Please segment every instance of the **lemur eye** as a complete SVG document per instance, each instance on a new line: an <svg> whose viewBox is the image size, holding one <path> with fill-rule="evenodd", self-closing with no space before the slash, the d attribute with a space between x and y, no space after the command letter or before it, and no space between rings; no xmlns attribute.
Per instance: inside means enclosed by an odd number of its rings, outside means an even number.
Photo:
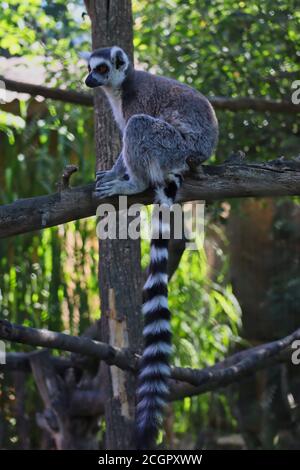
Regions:
<svg viewBox="0 0 300 470"><path fill-rule="evenodd" d="M96 71L101 74L104 74L108 72L109 68L106 64L100 64L100 65L96 67Z"/></svg>

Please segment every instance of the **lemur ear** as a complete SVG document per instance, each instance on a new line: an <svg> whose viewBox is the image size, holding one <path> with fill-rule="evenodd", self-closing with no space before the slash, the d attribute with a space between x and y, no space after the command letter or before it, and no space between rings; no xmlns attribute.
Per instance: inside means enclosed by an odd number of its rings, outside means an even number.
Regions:
<svg viewBox="0 0 300 470"><path fill-rule="evenodd" d="M91 53L86 51L83 51L79 53L80 58L84 59L87 63L88 63L91 56Z"/></svg>
<svg viewBox="0 0 300 470"><path fill-rule="evenodd" d="M112 61L114 64L116 69L122 69L126 67L128 63L128 59L126 55L120 48L116 47L112 48Z"/></svg>
<svg viewBox="0 0 300 470"><path fill-rule="evenodd" d="M115 65L117 69L123 68L121 67L126 64L125 63L124 57L122 51L118 51L116 52L115 61Z"/></svg>

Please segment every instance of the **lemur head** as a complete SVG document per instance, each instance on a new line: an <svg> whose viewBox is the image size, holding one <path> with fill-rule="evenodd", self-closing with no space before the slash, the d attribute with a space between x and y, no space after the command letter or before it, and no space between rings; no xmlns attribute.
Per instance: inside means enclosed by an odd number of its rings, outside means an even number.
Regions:
<svg viewBox="0 0 300 470"><path fill-rule="evenodd" d="M86 85L91 88L101 86L105 86L115 88L119 88L126 78L132 68L130 61L127 55L120 47L114 46L115 47L98 49L89 54L89 53L81 55L87 60L89 73L85 81Z"/></svg>

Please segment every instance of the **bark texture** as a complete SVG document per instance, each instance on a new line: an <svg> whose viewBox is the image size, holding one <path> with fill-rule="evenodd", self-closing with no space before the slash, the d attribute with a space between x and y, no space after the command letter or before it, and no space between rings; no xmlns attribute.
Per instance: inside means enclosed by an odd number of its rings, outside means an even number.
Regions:
<svg viewBox="0 0 300 470"><path fill-rule="evenodd" d="M181 202L201 200L211 201L242 197L262 197L296 195L300 195L300 159L291 160L279 159L263 163L226 162L219 165L203 165L200 173L193 173L186 176L177 198L177 202ZM22 199L7 205L0 206L0 239L18 234L41 229L95 215L97 207L100 202L93 195L94 184L66 189L51 195ZM153 192L148 190L143 193L128 197L128 204L138 203L143 204L151 204L153 200ZM107 162L107 153L109 146L103 150L101 141L99 136L97 143L97 148L103 157L103 161ZM101 201L112 205L118 209L118 197L112 197ZM112 143L113 148L119 149L117 143L113 141L112 134L108 134ZM99 112L99 119L109 119ZM112 122L108 132L115 130ZM110 167L109 163L105 163L106 167ZM104 140L105 133L101 136Z"/></svg>

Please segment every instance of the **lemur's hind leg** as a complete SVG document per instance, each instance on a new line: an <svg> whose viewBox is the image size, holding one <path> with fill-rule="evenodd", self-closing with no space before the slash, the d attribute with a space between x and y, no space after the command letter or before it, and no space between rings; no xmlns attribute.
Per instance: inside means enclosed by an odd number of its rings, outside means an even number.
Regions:
<svg viewBox="0 0 300 470"><path fill-rule="evenodd" d="M171 174L181 174L187 171L188 167L186 163L186 158L190 152L183 137L178 130L163 120L153 118L147 115L139 114L131 117L128 122L124 132L122 153L124 162L129 177L128 181L124 180L115 179L97 184L96 192L99 197L106 197L118 194L132 194L141 192L151 185L161 185L169 178Z"/></svg>

